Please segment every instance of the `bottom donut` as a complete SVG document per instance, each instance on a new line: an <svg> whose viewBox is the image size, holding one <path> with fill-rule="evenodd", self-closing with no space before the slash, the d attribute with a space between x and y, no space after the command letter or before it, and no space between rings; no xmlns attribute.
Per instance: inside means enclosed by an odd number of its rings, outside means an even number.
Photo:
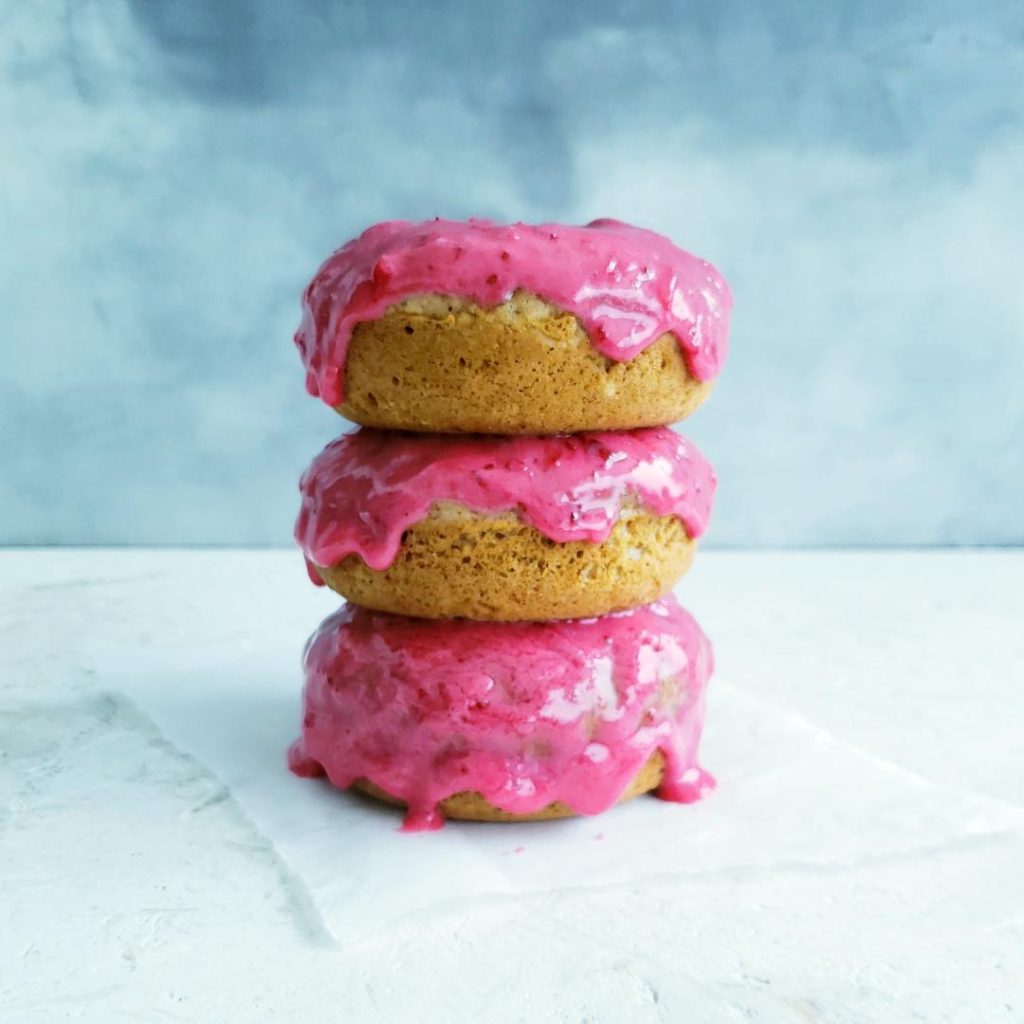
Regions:
<svg viewBox="0 0 1024 1024"><path fill-rule="evenodd" d="M300 776L326 775L338 788L354 788L406 808L404 829L439 828L445 817L487 821L541 820L602 812L618 802L651 790L666 801L693 802L715 785L697 762L706 684L713 668L712 647L696 623L671 597L625 612L584 620L514 623L413 619L347 606L325 620L306 645L302 733L289 752L289 766Z"/></svg>

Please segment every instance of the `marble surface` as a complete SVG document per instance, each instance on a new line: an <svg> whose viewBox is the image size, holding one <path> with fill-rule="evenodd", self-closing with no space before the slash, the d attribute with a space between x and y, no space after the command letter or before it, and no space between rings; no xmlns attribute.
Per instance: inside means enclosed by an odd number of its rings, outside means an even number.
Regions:
<svg viewBox="0 0 1024 1024"><path fill-rule="evenodd" d="M1007 551L923 553L704 553L679 593L717 644L720 687L709 708L708 748L724 753L735 740L737 700L845 752L849 771L823 782L829 800L787 825L804 851L818 843L822 856L699 863L682 849L677 868L649 879L481 897L411 916L356 940L338 941L318 893L246 811L247 802L203 761L171 742L108 670L111 664L159 665L170 687L183 666L226 666L257 654L267 639L294 651L333 601L307 585L296 554L282 551L0 551L0 1020L364 1020L699 1021L1020 1021L1024 1007L1024 553ZM899 780L901 817L890 821L871 804L853 816L835 810L856 805L865 766ZM759 777L764 803L785 820L787 780ZM936 807L943 808L944 835L927 828ZM246 725L245 709L220 711ZM846 857L824 856L842 844Z"/></svg>

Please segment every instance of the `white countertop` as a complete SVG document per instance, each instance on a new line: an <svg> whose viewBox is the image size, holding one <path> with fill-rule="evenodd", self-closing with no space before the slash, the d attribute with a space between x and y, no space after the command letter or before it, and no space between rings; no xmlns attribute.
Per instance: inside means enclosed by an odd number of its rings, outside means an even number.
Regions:
<svg viewBox="0 0 1024 1024"><path fill-rule="evenodd" d="M1024 1021L1024 552L850 553L704 553L678 593L715 642L722 689L784 714L859 763L899 773L900 785L933 806L947 795L955 811L949 839L906 844L894 853L884 840L886 828L915 826L868 818L856 823L859 853L840 862L778 861L772 865L685 870L637 883L488 897L400 923L357 942L335 942L309 889L218 778L193 756L174 747L103 671L109 657L158 659L171 679L178 659L224 661L269 631L296 649L334 602L307 584L299 557L292 551L0 551L0 1021L314 1021L628 1021L761 1022ZM812 839L859 784L853 773L797 825ZM711 696L708 740L731 725ZM768 778L764 803L783 808L788 794Z"/></svg>

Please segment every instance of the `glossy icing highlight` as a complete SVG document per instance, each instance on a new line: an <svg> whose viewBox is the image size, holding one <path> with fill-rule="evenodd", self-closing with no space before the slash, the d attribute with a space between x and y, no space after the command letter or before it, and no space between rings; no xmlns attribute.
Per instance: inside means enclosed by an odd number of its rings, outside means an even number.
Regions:
<svg viewBox="0 0 1024 1024"><path fill-rule="evenodd" d="M390 307L416 294L450 294L489 308L508 300L517 289L531 292L578 318L596 350L606 357L620 362L630 360L667 332L675 335L692 376L702 381L716 377L725 359L731 297L724 279L711 264L681 249L660 234L610 219L598 219L583 227L553 224L505 225L474 219L464 222L438 220L419 222L392 221L374 225L333 253L321 266L304 292L302 321L294 338L307 371L307 390L335 407L343 400L345 360L353 330L358 323L376 319Z"/></svg>
<svg viewBox="0 0 1024 1024"><path fill-rule="evenodd" d="M364 429L336 439L317 456L300 480L301 506L294 534L308 562L322 566L334 566L349 554L357 554L372 569L383 572L397 557L405 529L424 518L437 501L454 501L478 513L514 512L554 542L606 540L618 519L625 500L633 498L655 515L677 515L692 538L700 537L708 523L716 481L711 466L692 443L665 426L631 431L548 436L483 436L459 437L401 433ZM311 568L310 578L320 583L319 575Z"/></svg>
<svg viewBox="0 0 1024 1024"><path fill-rule="evenodd" d="M512 813L531 814L558 800L582 814L597 814L613 805L655 750L663 754L666 768L657 796L677 802L693 802L713 788L714 780L698 765L697 754L703 720L705 687L713 669L712 647L692 617L670 598L629 611L587 620L521 623L488 623L463 620L423 621L346 606L324 621L306 645L302 735L289 752L289 765L298 775L325 775L340 789L364 778L407 804L406 829L440 828L439 802L458 792L475 791L496 807Z"/></svg>

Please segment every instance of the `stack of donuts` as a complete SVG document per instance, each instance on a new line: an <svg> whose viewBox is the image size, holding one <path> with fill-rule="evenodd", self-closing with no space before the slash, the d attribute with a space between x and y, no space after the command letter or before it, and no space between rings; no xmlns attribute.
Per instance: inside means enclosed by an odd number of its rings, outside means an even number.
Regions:
<svg viewBox="0 0 1024 1024"><path fill-rule="evenodd" d="M695 446L666 425L690 414L707 396L726 353L730 295L716 269L655 233L607 219L583 227L436 221L377 224L327 258L308 286L296 342L307 369L307 389L361 427L327 445L303 474L296 534L312 580L338 591L348 602L324 621L306 644L302 732L288 755L292 770L405 807L405 829L440 827L446 817L495 821L544 819L602 812L621 800L650 791L667 800L691 803L714 785L696 759L713 651L698 624L671 596L708 524L715 474Z"/></svg>

